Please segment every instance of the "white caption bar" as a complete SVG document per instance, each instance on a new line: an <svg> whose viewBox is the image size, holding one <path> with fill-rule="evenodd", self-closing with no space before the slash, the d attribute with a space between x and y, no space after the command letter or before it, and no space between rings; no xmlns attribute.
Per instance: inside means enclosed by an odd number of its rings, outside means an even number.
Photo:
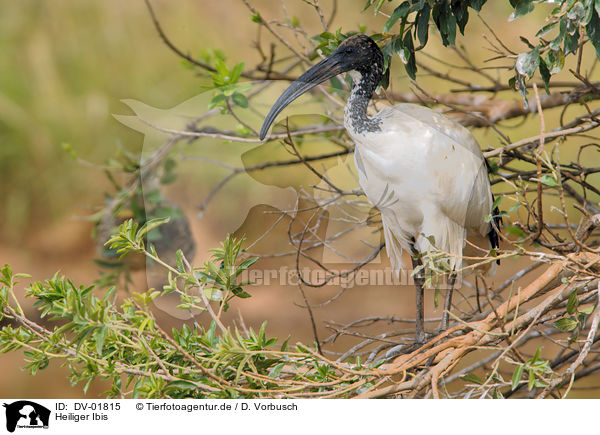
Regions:
<svg viewBox="0 0 600 435"><path fill-rule="evenodd" d="M74 434L81 435L108 434L154 434L169 435L173 433L223 433L264 434L383 433L413 433L417 431L436 434L505 434L515 428L522 434L531 429L538 433L558 433L590 428L585 420L573 416L585 414L585 408L598 407L598 400L539 401L513 400L440 400L255 400L101 400L0 399L4 407L0 411L0 433L31 434Z"/></svg>

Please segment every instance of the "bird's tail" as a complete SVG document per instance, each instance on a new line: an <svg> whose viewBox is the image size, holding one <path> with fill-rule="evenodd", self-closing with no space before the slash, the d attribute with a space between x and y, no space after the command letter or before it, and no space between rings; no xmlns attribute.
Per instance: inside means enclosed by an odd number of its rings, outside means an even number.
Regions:
<svg viewBox="0 0 600 435"><path fill-rule="evenodd" d="M491 245L492 249L499 248L499 238L498 231L501 227L502 223L502 219L499 208L496 206L493 210L492 215L492 219L490 222L490 229L488 235ZM500 260L497 260L496 263L500 265ZM494 201L493 196L492 197L492 201Z"/></svg>
<svg viewBox="0 0 600 435"><path fill-rule="evenodd" d="M462 265L463 248L465 243L466 231L463 225L443 215L439 215L437 218L426 220L421 228L421 233L416 239L415 245L416 251L420 253L435 252L446 253L442 261L447 261L450 268L453 271L461 269Z"/></svg>
<svg viewBox="0 0 600 435"><path fill-rule="evenodd" d="M502 223L502 219L499 208L496 206L492 211L492 221L490 221L490 229L488 235L491 245L492 249L499 248L499 238L497 230L501 228ZM492 168L488 161L484 157L484 161L487 169L488 174L492 172ZM494 197L492 193L492 202L496 202L495 201ZM500 260L497 260L496 263L500 265Z"/></svg>
<svg viewBox="0 0 600 435"><path fill-rule="evenodd" d="M397 237L391 229L392 223L387 221L386 217L382 213L383 229L387 254L390 260L392 270L398 275L404 266L402 259L402 255L403 249L408 243L403 244Z"/></svg>

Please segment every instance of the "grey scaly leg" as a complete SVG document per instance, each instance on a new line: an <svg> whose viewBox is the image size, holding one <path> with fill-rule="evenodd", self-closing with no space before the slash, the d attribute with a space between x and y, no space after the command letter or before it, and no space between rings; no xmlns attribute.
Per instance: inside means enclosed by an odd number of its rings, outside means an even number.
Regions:
<svg viewBox="0 0 600 435"><path fill-rule="evenodd" d="M422 271L421 271L413 276L416 290L416 325L415 342L413 345L406 347L406 345L398 345L387 351L384 358L392 358L400 354L411 352L421 345L425 343L424 316L424 280L422 275ZM411 259L413 267L413 271L422 264L422 263L419 257L411 255ZM412 245L414 252L414 239Z"/></svg>
<svg viewBox="0 0 600 435"><path fill-rule="evenodd" d="M422 275L422 271L413 275L416 291L416 327L415 344L422 344L425 342L424 319L424 280ZM420 258L411 256L413 271L418 267L422 265Z"/></svg>
<svg viewBox="0 0 600 435"><path fill-rule="evenodd" d="M442 316L442 320L440 326L440 333L446 330L448 326L449 316L449 312L451 308L452 302L453 291L456 278L456 273L451 273L448 278L448 288L445 301L444 307L444 311Z"/></svg>

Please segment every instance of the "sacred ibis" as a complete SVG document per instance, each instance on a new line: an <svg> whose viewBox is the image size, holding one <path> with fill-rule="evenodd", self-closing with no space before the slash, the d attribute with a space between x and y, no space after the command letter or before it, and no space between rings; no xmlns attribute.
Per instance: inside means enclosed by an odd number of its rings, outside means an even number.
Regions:
<svg viewBox="0 0 600 435"><path fill-rule="evenodd" d="M359 176L359 183L369 200L380 210L387 253L394 269L399 270L402 266L402 252L406 249L411 255L414 270L420 263L419 253L425 253L429 250L448 253L450 271L457 271L462 265L463 249L475 245L487 251L498 246L498 236L488 217L492 212L493 199L485 160L473 135L465 128L442 114L423 106L412 104L400 104L383 109L370 118L367 113L368 104L382 77L384 64L382 52L372 39L364 35L355 35L344 40L333 54L319 62L290 84L273 106L264 121L260 134L262 141L276 117L288 104L315 86L341 73L349 72L354 83L344 111L344 126L355 144L355 161ZM415 280L417 303L416 326L416 344L425 342L423 299L423 277L416 275ZM447 326L455 274L451 272L441 325L443 331ZM474 255L482 256L482 249Z"/></svg>

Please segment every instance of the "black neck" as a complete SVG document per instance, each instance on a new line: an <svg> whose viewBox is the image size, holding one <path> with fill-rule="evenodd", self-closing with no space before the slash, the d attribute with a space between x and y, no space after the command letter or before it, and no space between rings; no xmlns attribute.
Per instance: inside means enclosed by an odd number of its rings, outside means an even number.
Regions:
<svg viewBox="0 0 600 435"><path fill-rule="evenodd" d="M381 79L382 73L378 67L374 65L373 67L366 71L360 72L361 77L358 83L353 86L351 93L345 108L345 120L347 125L354 133L361 134L371 132L375 132L380 130L379 126L380 122L373 118L367 117L367 107L372 96Z"/></svg>

